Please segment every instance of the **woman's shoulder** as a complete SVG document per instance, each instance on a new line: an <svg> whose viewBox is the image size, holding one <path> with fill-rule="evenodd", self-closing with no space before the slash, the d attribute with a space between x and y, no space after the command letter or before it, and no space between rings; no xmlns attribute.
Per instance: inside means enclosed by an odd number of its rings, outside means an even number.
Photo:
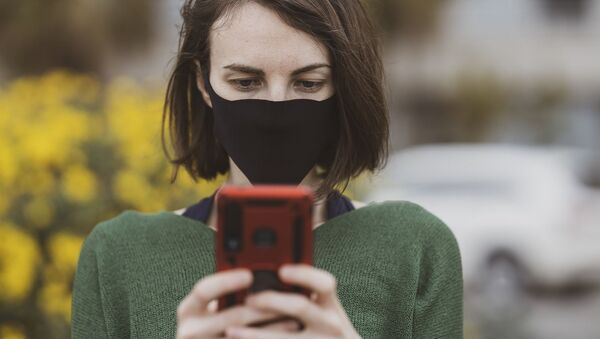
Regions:
<svg viewBox="0 0 600 339"><path fill-rule="evenodd" d="M461 254L458 242L451 228L441 219L422 205L414 202L403 200L389 200L384 202L370 203L366 206L373 205L365 219L380 226L374 231L381 234L376 238L379 242L391 243L395 244L392 249L396 254L405 256L407 249L411 254L411 260L418 263L426 270L435 269L461 271Z"/></svg>
<svg viewBox="0 0 600 339"><path fill-rule="evenodd" d="M94 225L87 237L89 242L93 242L98 246L108 246L112 247L120 244L127 245L150 241L150 242L176 240L187 234L196 232L200 228L190 219L170 211L163 210L155 212L147 212L131 209L127 209L112 217L101 221Z"/></svg>
<svg viewBox="0 0 600 339"><path fill-rule="evenodd" d="M372 224L377 224L380 229L388 235L394 235L417 242L434 243L442 242L447 243L456 244L456 239L452 231L445 222L429 210L421 205L415 202L404 200L385 200L387 201L370 202L363 205L360 209L368 212L363 214Z"/></svg>
<svg viewBox="0 0 600 339"><path fill-rule="evenodd" d="M135 228L136 229L147 227L154 224L161 219L164 219L165 215L165 211L153 212L147 212L131 209L127 209L113 216L98 222L93 229L92 232L100 232L107 234L119 233L121 235L130 231Z"/></svg>

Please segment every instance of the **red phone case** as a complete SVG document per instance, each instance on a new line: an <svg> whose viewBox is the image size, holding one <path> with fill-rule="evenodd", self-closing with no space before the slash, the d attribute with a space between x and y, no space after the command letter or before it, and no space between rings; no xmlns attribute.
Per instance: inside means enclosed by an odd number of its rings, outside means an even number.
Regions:
<svg viewBox="0 0 600 339"><path fill-rule="evenodd" d="M267 289L302 293L308 296L309 292L302 288L282 283L278 277L278 268L285 263L303 263L312 265L312 224L313 192L301 186L281 185L255 185L253 186L225 186L220 189L216 196L218 216L216 244L215 242L217 271L221 271L241 267L250 269L254 276L253 284L249 289L236 292L220 298L218 302L220 310L243 302L247 294Z"/></svg>

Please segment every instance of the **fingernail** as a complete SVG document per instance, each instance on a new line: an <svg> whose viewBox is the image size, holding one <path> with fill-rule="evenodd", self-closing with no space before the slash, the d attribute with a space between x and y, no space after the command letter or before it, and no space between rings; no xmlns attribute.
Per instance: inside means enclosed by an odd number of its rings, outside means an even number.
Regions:
<svg viewBox="0 0 600 339"><path fill-rule="evenodd" d="M240 272L241 278L245 282L251 282L252 278L252 273L249 271L245 270L241 270Z"/></svg>
<svg viewBox="0 0 600 339"><path fill-rule="evenodd" d="M280 268L280 273L285 276L288 276L292 274L293 270L293 268L287 265L285 265Z"/></svg>

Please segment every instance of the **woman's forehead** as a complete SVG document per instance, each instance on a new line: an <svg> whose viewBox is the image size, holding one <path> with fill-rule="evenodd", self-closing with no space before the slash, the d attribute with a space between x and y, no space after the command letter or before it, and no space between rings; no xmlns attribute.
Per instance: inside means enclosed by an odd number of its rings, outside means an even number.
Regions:
<svg viewBox="0 0 600 339"><path fill-rule="evenodd" d="M215 22L211 36L211 59L214 65L219 68L226 64L239 63L247 64L267 70L280 69L295 69L313 63L328 63L329 59L326 47L310 35L294 28L285 23L276 13L269 9L253 2L248 2L232 11Z"/></svg>

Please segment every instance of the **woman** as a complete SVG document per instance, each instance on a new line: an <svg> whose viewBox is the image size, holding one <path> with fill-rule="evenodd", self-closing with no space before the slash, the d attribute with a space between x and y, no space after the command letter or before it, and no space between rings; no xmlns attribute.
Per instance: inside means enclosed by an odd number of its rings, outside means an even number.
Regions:
<svg viewBox="0 0 600 339"><path fill-rule="evenodd" d="M213 243L216 219L214 195L176 212L141 213L129 210L112 219L98 224L86 239L80 255L73 291L72 338L215 338L224 336L235 338L462 338L462 276L459 250L453 235L443 222L416 204L400 200L366 204L350 200L334 188L366 170L373 171L383 164L387 155L388 122L383 91L383 71L378 40L359 0L189 0L184 4L179 55L168 88L164 115L169 117L176 166L182 166L195 178L211 179L220 173L228 173L226 184L288 183L307 186L316 192L314 220L314 266L287 265L278 272L282 281L306 287L313 292L310 298L298 294L267 291L256 293L243 304L220 312L214 307L217 297L250 286L253 275L243 269L215 273ZM299 320L274 323L260 327L250 325L283 316Z"/></svg>

